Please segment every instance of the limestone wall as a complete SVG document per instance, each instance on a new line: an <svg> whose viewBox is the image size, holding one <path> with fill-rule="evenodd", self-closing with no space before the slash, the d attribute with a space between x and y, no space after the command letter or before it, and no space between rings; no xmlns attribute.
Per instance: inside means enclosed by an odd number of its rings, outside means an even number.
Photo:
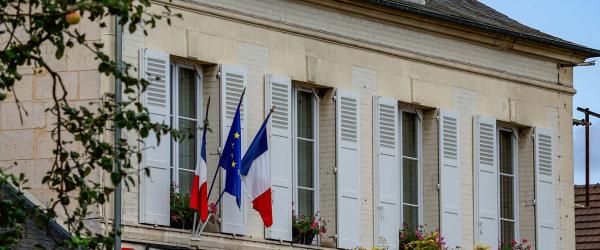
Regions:
<svg viewBox="0 0 600 250"><path fill-rule="evenodd" d="M548 83L557 81L558 70L554 61L506 50L502 50L399 26L333 11L295 1L198 1L194 3L175 2L175 10L183 14L183 21L177 19L170 28L161 24L144 39L143 47L164 51L179 57L218 64L232 64L246 67L249 71L250 110L249 131L255 131L264 112L263 99L264 88L261 75L272 73L290 76L294 81L314 83L324 87L357 90L361 95L361 221L362 242L366 247L375 244L373 199L372 150L372 95L379 95L430 108L449 108L460 112L460 135L464 142L460 147L461 153L462 244L466 249L475 244L473 210L472 115L486 115L517 126L554 128L558 132L556 141L560 146L556 157L559 174L557 218L560 233L573 230L572 205L568 203L572 181L571 131L569 127L572 98L570 94L526 84L522 81L513 81L514 77L523 77ZM474 70L464 70L388 53L391 50L409 50L456 65L468 64ZM261 238L264 233L257 216L250 215L248 225L249 236ZM334 196L323 190L320 199L321 209L335 203ZM563 249L574 244L574 235L564 234L557 240ZM428 192L435 194L435 176L424 174ZM438 160L432 154L424 154L424 163L432 170ZM435 138L427 136L429 145L424 145L424 150L435 150ZM500 75L482 74L478 69L495 69ZM437 227L436 217L431 217L426 220ZM329 170L321 168L321 173L325 179ZM426 212L434 216L439 216L427 207ZM430 197L426 202L435 205L435 199ZM321 184L320 189L327 189L330 185ZM321 153L328 156L322 144ZM362 48L355 44L366 44Z"/></svg>
<svg viewBox="0 0 600 250"><path fill-rule="evenodd" d="M424 108L423 133L424 192L424 222L431 227L438 227L437 194L437 160L436 109L445 108L456 110L460 113L461 163L462 245L467 249L475 243L473 211L472 115L488 115L516 127L526 128L520 136L520 142L527 140L531 127L553 128L556 133L554 140L557 146L555 150L558 236L556 241L561 249L574 248L572 139L571 118L573 89L568 86L572 81L571 72L558 72L556 61L437 34L330 9L300 1L259 0L255 1L195 1L174 1L171 7L183 15L183 20L174 19L170 27L162 22L145 37L140 31L134 34L125 33L123 54L126 62L138 65L140 47L169 52L173 58L203 64L204 78L202 90L203 99L212 98L210 121L214 132L208 136L208 160L215 162L219 143L218 86L217 76L218 64L232 64L248 68L248 130L251 135L258 129L264 115L264 74L271 73L289 76L294 81L319 85L329 89L320 103L320 208L323 216L332 221L326 242L335 234L335 163L332 89L354 90L360 93L361 189L361 241L365 248L377 244L374 233L376 213L373 202L372 131L372 95L386 96ZM52 119L44 110L50 105L48 73L33 74L31 69L23 68L24 76L16 90L29 114L20 124L13 96L0 104L0 167L18 163L11 171L24 171L31 179L32 193L42 199L49 196L47 189L38 183L51 161L52 143L49 139ZM84 105L100 100L103 93L112 91L112 80L98 75L92 55L77 47L67 51L65 59L52 61L52 66L64 77L71 102ZM123 220L128 225L125 237L143 241L143 235L152 235L154 242L179 239L182 234L166 229L156 229L138 224L138 188L124 191ZM519 143L519 159L520 189L524 192L532 188L528 159L531 155L530 144ZM534 240L532 209L527 196L520 196L521 236ZM264 233L259 217L253 211L248 217L248 244L261 248L265 246ZM110 42L111 35L92 24L82 23L90 33L88 39ZM239 238L212 236L212 244L238 244ZM102 208L102 215L111 219L111 206ZM553 85L558 75L567 86ZM215 168L209 168L210 181ZM134 140L136 135L124 135L129 139ZM48 57L54 54L48 48Z"/></svg>

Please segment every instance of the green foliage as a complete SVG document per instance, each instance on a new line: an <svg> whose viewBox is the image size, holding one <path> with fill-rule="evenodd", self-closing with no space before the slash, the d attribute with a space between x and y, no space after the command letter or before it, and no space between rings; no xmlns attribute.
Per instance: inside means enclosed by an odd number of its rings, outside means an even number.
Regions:
<svg viewBox="0 0 600 250"><path fill-rule="evenodd" d="M422 250L446 250L444 239L438 231L434 231L429 233L425 232L424 226L420 225L416 227L412 227L406 224L405 223L403 229L399 232L400 242L400 249L413 250L411 249Z"/></svg>
<svg viewBox="0 0 600 250"><path fill-rule="evenodd" d="M19 239L23 237L24 231L23 225L28 212L27 207L23 201L19 199L10 199L0 196L0 221L0 228L10 228L13 230L8 230L0 234L0 249L10 249L6 247L17 243ZM15 183L15 185L20 186L26 182L25 176L23 175L18 176L12 175L8 176L0 173L0 186L10 183Z"/></svg>
<svg viewBox="0 0 600 250"><path fill-rule="evenodd" d="M124 183L127 188L135 184L133 177L137 175L132 165L141 160L141 151L135 145L148 136L158 136L168 133L177 138L177 132L166 125L152 122L139 97L149 84L146 80L138 80L136 76L128 73L133 70L133 66L125 63L121 67L103 51L104 43L87 41L84 31L74 22L66 20L67 14L76 13L102 27L107 27L106 21L118 18L120 25L125 26L128 31L133 32L139 27L144 27L143 33L147 34L146 28L154 28L158 20L165 19L170 24L170 17L181 17L166 8L157 14L149 12L150 2L146 0L0 0L0 36L3 42L0 54L0 101L5 99L9 92L13 94L21 119L27 113L14 90L24 70L33 70L33 74L47 71L52 80L52 103L46 110L52 120L51 134L55 144L53 162L41 182L55 194L42 214L47 219L56 218L56 210L64 213L64 221L73 236L66 242L58 242L66 248L83 248L87 249L110 248L113 242L114 231L109 235L102 235L87 228L91 207L105 204L118 183ZM69 91L65 86L61 77L50 65L50 61L64 59L65 51L76 46L82 47L94 53L99 73L121 80L125 95L123 102L117 103L108 99L84 106L75 106L68 102L66 97ZM23 237L22 225L26 218L34 218L36 214L25 208L19 201L2 201L0 203L0 226L10 229L0 235L0 245L9 249ZM107 140L117 128L141 136L133 145L124 138L114 143ZM9 174L6 169L0 169L0 184L20 187L25 179ZM110 175L111 184L107 185L90 176L93 172ZM54 51L54 58L49 58L45 51ZM71 144L78 145L78 149L72 149ZM43 228L48 224L40 223ZM150 174L146 168L145 174Z"/></svg>
<svg viewBox="0 0 600 250"><path fill-rule="evenodd" d="M519 241L513 239L511 242L507 242L501 243L501 245L499 249L504 250L531 250L531 245L528 244L528 240L526 239L522 239L520 243Z"/></svg>
<svg viewBox="0 0 600 250"><path fill-rule="evenodd" d="M327 221L321 218L318 212L313 215L309 216L302 215L302 214L298 216L294 215L292 217L292 225L294 242L301 242L303 238L308 236L311 240L313 236L317 235L321 236L327 232Z"/></svg>
<svg viewBox="0 0 600 250"><path fill-rule="evenodd" d="M189 207L191 196L188 194L181 194L176 191L176 185L172 183L170 190L170 221L171 227L174 227L184 229L189 229L192 227L194 215L195 210Z"/></svg>

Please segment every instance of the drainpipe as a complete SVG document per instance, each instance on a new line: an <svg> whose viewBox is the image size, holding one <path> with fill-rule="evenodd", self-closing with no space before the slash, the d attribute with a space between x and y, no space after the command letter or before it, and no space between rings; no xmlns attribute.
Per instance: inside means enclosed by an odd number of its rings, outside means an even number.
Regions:
<svg viewBox="0 0 600 250"><path fill-rule="evenodd" d="M121 182L115 187L114 196L114 224L115 239L114 250L121 250L121 239L119 233L121 229ZM117 16L115 19L115 56L116 68L119 73L122 69L122 27L120 24L120 18ZM120 112L120 104L122 96L121 80L115 77L115 113ZM121 137L121 132L120 128L115 127L114 135L115 151L116 152L117 145L120 141ZM119 160L115 159L115 171L120 171L121 167L121 164Z"/></svg>

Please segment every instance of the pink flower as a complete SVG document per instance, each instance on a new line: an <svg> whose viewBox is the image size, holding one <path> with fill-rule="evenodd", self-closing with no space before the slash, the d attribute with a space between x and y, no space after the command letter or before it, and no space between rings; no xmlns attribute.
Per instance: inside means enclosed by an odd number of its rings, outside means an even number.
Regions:
<svg viewBox="0 0 600 250"><path fill-rule="evenodd" d="M415 228L415 233L416 237L420 240L423 240L424 238L424 237L420 230L417 228L416 230Z"/></svg>
<svg viewBox="0 0 600 250"><path fill-rule="evenodd" d="M320 228L319 233L321 234L325 234L327 232L327 228L324 226L326 225L322 225Z"/></svg>
<svg viewBox="0 0 600 250"><path fill-rule="evenodd" d="M216 217L217 215L218 208L217 207L215 203L214 202L210 202L212 203L209 203L208 208L209 206L209 210L212 215Z"/></svg>

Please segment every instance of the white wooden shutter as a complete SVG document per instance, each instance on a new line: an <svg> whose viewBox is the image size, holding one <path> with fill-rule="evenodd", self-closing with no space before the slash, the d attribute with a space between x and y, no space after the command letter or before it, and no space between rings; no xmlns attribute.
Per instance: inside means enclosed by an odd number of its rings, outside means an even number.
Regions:
<svg viewBox="0 0 600 250"><path fill-rule="evenodd" d="M445 238L446 244L451 250L461 246L461 223L460 219L461 199L460 185L461 175L460 171L459 126L458 113L451 111L441 109L439 116L439 135L440 183L441 233Z"/></svg>
<svg viewBox="0 0 600 250"><path fill-rule="evenodd" d="M221 93L220 97L221 123L221 141L223 145L227 138L232 121L236 111L239 100L243 90L247 85L247 69L230 65L221 65L220 74ZM246 196L242 194L241 208L238 208L235 197L227 193L222 196L221 207L222 217L221 232L239 235L246 235L246 219L247 215L246 200ZM241 129L242 133L242 153L245 152L247 139L246 128L247 115L246 104L249 96L247 92L240 108ZM221 191L224 189L226 173L222 172L221 177Z"/></svg>
<svg viewBox="0 0 600 250"><path fill-rule="evenodd" d="M383 238L390 248L395 250L398 246L398 233L400 223L399 214L400 204L398 195L399 191L398 136L398 104L396 100L388 98L375 96L374 99L374 150L376 169L376 178L375 180L377 199L376 205L377 225L376 239Z"/></svg>
<svg viewBox="0 0 600 250"><path fill-rule="evenodd" d="M555 231L555 191L554 180L555 170L553 162L553 131L548 129L535 128L535 149L534 155L535 159L536 193L536 230L537 228L536 239L537 249L551 250L556 248L555 243L556 232Z"/></svg>
<svg viewBox="0 0 600 250"><path fill-rule="evenodd" d="M143 160L143 165L150 170L150 176L148 176L142 171L140 175L140 222L144 223L169 226L170 221L169 217L170 209L170 198L169 194L170 188L171 146L170 134L161 135L159 144L155 135L151 133L145 140L145 148ZM150 114L151 121L171 125L170 108L170 65L169 54L148 49L140 49L140 76L150 82L143 96L143 100Z"/></svg>
<svg viewBox="0 0 600 250"><path fill-rule="evenodd" d="M476 178L476 189L475 187L477 213L476 228L478 242L492 246L492 249L497 249L499 240L499 205L497 145L496 120L492 117L478 116L473 117L474 125L473 124L474 133L474 159Z"/></svg>
<svg viewBox="0 0 600 250"><path fill-rule="evenodd" d="M360 109L359 94L353 91L337 90L336 103L336 156L337 160L336 164L337 172L336 176L337 190L337 242L339 248L354 248L360 246L361 231L360 220L361 211L360 192L360 114L359 116Z"/></svg>
<svg viewBox="0 0 600 250"><path fill-rule="evenodd" d="M292 164L291 99L291 79L287 77L275 75L266 75L265 100L265 112L268 113L272 106L275 106L275 110L272 115L269 123L270 143L269 148L271 172L273 224L266 232L266 237L271 239L291 241L292 237L292 223L291 219L292 215Z"/></svg>

